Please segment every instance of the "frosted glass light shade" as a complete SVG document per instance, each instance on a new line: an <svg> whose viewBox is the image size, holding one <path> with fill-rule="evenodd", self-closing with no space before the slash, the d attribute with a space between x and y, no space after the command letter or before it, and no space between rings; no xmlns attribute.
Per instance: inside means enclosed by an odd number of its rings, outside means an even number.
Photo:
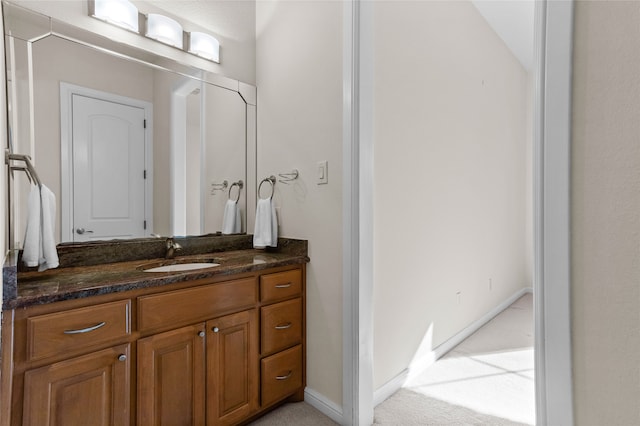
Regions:
<svg viewBox="0 0 640 426"><path fill-rule="evenodd" d="M174 20L165 16L157 14L147 14L147 21L146 36L172 46L182 49L183 47L183 30L181 25Z"/></svg>
<svg viewBox="0 0 640 426"><path fill-rule="evenodd" d="M139 32L138 19L138 9L132 3L127 0L94 0L94 8L92 16L110 23L135 32Z"/></svg>
<svg viewBox="0 0 640 426"><path fill-rule="evenodd" d="M219 64L219 42L215 37L201 32L190 32L189 53L191 53L215 62Z"/></svg>

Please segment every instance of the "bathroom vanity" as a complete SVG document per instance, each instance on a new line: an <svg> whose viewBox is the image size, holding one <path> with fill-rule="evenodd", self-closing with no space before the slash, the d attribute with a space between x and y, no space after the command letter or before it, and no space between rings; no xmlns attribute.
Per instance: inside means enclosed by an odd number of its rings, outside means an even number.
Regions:
<svg viewBox="0 0 640 426"><path fill-rule="evenodd" d="M261 251L250 248L250 236L216 237L183 238L184 255L173 259L162 259L162 246L152 240L60 246L61 268L43 272L16 272L15 265L5 267L5 296L2 323L2 409L0 421L2 425L161 425L228 425L245 423L284 402L302 400L305 386L305 273L308 260L306 241L282 239L279 250ZM214 261L219 266L176 272L144 272L152 266ZM101 263L101 258L116 257L117 262ZM140 259L123 260L134 254Z"/></svg>

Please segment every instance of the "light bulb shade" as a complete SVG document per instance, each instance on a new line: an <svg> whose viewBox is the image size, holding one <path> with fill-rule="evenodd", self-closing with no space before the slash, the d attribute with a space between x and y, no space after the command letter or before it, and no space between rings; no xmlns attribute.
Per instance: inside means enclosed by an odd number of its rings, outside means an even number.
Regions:
<svg viewBox="0 0 640 426"><path fill-rule="evenodd" d="M110 23L135 32L139 32L138 21L138 9L132 3L127 0L94 0L93 12L92 16Z"/></svg>
<svg viewBox="0 0 640 426"><path fill-rule="evenodd" d="M189 52L212 61L219 63L219 42L215 37L201 32L191 32L189 39Z"/></svg>
<svg viewBox="0 0 640 426"><path fill-rule="evenodd" d="M148 14L147 19L146 36L175 47L182 49L183 47L183 30L181 25L174 20L165 16L157 14Z"/></svg>

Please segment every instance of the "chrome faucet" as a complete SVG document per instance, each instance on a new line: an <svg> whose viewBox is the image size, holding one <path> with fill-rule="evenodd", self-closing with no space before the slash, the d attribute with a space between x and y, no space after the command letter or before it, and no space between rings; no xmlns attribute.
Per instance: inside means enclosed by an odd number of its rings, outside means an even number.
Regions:
<svg viewBox="0 0 640 426"><path fill-rule="evenodd" d="M175 242L173 238L174 237L170 237L166 239L166 253L165 255L166 259L171 259L175 257L175 252L181 250L182 246Z"/></svg>

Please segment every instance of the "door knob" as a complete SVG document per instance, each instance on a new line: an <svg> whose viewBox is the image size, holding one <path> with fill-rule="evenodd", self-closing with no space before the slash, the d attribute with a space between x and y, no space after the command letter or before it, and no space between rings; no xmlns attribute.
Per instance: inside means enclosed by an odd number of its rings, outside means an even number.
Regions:
<svg viewBox="0 0 640 426"><path fill-rule="evenodd" d="M93 233L93 231L91 230L86 230L83 228L77 228L76 230L77 234L81 234L80 235L87 233Z"/></svg>

